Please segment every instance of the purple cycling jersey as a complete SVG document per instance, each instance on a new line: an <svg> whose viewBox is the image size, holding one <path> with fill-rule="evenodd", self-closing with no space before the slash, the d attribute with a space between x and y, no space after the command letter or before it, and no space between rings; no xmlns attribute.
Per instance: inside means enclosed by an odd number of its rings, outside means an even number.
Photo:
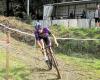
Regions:
<svg viewBox="0 0 100 80"><path fill-rule="evenodd" d="M43 32L41 33L40 34L38 30L37 30L34 32L36 40L38 40L43 39L48 37L51 33L48 28L43 28Z"/></svg>

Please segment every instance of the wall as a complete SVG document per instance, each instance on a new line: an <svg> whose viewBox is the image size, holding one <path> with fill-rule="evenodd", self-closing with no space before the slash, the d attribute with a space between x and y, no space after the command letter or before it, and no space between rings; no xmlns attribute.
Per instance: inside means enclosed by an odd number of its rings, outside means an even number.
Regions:
<svg viewBox="0 0 100 80"><path fill-rule="evenodd" d="M95 20L94 19L90 20L92 19L65 19L61 20L47 20L49 21L44 20L46 21L40 20L40 24L41 22L42 26L46 26L57 25L61 25L66 27L77 28L84 28L95 27ZM35 19L33 22L33 25L35 25L36 21Z"/></svg>

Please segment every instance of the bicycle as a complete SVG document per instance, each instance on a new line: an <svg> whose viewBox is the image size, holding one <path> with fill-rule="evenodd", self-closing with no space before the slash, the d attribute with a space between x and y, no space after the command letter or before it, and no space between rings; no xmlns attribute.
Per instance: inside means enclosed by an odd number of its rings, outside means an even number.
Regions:
<svg viewBox="0 0 100 80"><path fill-rule="evenodd" d="M50 71L51 70L53 66L56 70L57 72L57 78L60 79L61 79L61 74L60 76L59 70L57 66L58 66L57 62L54 56L51 48L50 49L51 45L50 47L46 46L48 47L45 46L46 56L47 54L48 59L46 63Z"/></svg>

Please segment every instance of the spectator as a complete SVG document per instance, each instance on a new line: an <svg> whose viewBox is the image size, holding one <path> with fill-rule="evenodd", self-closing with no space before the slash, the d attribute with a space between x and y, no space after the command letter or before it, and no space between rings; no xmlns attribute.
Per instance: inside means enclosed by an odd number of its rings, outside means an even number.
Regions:
<svg viewBox="0 0 100 80"><path fill-rule="evenodd" d="M31 15L33 21L34 19L35 21L36 17L35 13L32 13Z"/></svg>
<svg viewBox="0 0 100 80"><path fill-rule="evenodd" d="M73 19L74 17L73 11L72 11L69 16L70 19Z"/></svg>
<svg viewBox="0 0 100 80"><path fill-rule="evenodd" d="M97 5L97 8L95 12L95 19L96 27L100 27L100 5Z"/></svg>
<svg viewBox="0 0 100 80"><path fill-rule="evenodd" d="M83 10L81 18L86 18L86 12L87 11Z"/></svg>

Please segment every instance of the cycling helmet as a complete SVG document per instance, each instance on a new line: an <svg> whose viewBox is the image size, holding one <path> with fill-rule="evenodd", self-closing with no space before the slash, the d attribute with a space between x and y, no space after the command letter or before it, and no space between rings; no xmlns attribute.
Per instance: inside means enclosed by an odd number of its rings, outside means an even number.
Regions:
<svg viewBox="0 0 100 80"><path fill-rule="evenodd" d="M36 21L35 29L37 30L42 29L42 27L41 23L37 22Z"/></svg>

